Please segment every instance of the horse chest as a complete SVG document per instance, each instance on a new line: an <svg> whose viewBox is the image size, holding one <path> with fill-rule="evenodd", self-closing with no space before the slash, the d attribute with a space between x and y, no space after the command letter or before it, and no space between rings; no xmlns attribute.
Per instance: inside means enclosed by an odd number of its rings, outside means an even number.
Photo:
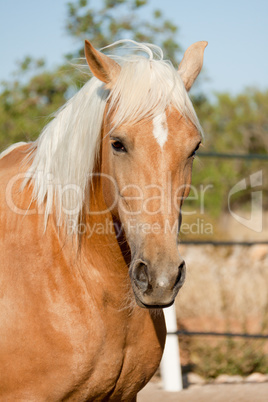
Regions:
<svg viewBox="0 0 268 402"><path fill-rule="evenodd" d="M165 330L161 315L156 319L152 319L148 311L138 309L137 313L127 319L127 315L114 312L104 316L106 323L101 327L95 329L87 346L87 352L84 356L84 361L81 367L84 367L80 374L85 380L76 391L81 399L100 400L107 398L111 400L130 400L147 382L153 374L158 366L162 355ZM92 348L92 341L96 347Z"/></svg>
<svg viewBox="0 0 268 402"><path fill-rule="evenodd" d="M154 373L161 358L164 340L164 326L161 316L153 319L148 311L135 307L131 313L108 308L100 310L92 304L90 309L79 309L65 306L69 303L58 305L53 302L54 310L50 309L50 320L44 320L43 325L37 324L22 316L23 322L29 321L25 328L18 333L16 342L20 345L19 350L15 353L14 344L7 337L7 368L5 374L3 394L5 400L51 400L55 401L66 400L75 401L110 400L131 400L146 383ZM44 310L44 318L48 316L48 310ZM21 375L13 377L13 371Z"/></svg>

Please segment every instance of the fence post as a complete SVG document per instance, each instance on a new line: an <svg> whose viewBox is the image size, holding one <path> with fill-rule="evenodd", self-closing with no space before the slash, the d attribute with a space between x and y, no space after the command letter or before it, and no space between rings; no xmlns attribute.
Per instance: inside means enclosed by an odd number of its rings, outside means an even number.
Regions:
<svg viewBox="0 0 268 402"><path fill-rule="evenodd" d="M160 368L161 375L163 383L164 390L169 391L180 391L183 389L181 367L180 363L179 346L178 335L167 335L164 353L161 361ZM177 327L175 305L174 303L172 306L164 309L165 320L166 320L167 333L177 331Z"/></svg>

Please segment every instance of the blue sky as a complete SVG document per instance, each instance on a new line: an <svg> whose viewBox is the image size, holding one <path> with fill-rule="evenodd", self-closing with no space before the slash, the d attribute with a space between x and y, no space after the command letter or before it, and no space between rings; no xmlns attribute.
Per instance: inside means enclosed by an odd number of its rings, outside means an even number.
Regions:
<svg viewBox="0 0 268 402"><path fill-rule="evenodd" d="M152 9L158 8L162 10L167 18L171 19L179 27L178 40L184 49L194 42L200 40L206 40L210 43L206 50L204 64L209 81L202 84L203 89L209 93L228 91L235 94L250 86L254 86L262 90L268 89L268 53L267 49L268 31L268 0L247 1L239 0L227 0L219 2L215 0L183 0L150 0L150 6L144 11L144 17L149 16ZM0 0L0 47L1 51L0 80L11 78L10 72L15 71L15 60L20 60L26 55L31 55L35 57L45 57L51 67L61 63L63 54L70 52L76 47L76 43L72 38L67 36L64 30L64 24L66 17L66 4L68 0L48 0L44 1L32 0ZM91 0L91 4L98 4L98 0Z"/></svg>

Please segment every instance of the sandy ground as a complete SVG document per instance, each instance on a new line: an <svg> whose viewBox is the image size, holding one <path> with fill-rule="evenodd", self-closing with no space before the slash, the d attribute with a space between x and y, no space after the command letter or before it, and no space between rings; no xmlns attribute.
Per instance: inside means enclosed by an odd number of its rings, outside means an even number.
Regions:
<svg viewBox="0 0 268 402"><path fill-rule="evenodd" d="M137 401L140 402L202 402L268 402L268 383L256 383L234 384L225 384L193 386L180 392L165 392L160 388L159 384L150 382L138 395Z"/></svg>

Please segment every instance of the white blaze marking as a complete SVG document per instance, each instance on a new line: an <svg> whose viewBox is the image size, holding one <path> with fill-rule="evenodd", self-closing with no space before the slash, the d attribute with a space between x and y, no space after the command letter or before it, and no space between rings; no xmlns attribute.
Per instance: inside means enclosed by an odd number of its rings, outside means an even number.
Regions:
<svg viewBox="0 0 268 402"><path fill-rule="evenodd" d="M164 145L167 140L168 134L168 128L167 124L166 115L167 114L163 113L153 118L153 134L154 136L161 148L163 148Z"/></svg>

